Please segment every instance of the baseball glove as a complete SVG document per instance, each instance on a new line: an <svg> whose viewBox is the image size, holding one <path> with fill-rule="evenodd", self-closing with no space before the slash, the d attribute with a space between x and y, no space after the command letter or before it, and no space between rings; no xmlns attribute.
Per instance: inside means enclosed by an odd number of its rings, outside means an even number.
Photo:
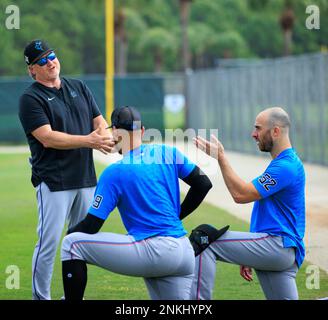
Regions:
<svg viewBox="0 0 328 320"><path fill-rule="evenodd" d="M203 251L213 242L219 238L221 236L228 230L230 226L228 225L220 229L219 230L212 226L208 224L202 224L193 229L189 238L195 252L195 257L197 256Z"/></svg>

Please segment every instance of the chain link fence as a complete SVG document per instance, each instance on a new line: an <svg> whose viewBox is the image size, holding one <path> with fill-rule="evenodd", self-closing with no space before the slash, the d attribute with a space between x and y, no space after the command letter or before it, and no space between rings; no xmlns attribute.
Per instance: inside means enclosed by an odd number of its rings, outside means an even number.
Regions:
<svg viewBox="0 0 328 320"><path fill-rule="evenodd" d="M203 129L218 129L219 135L226 149L241 152L260 154L251 136L256 115L262 110L271 106L282 106L289 114L292 122L291 137L293 146L304 161L325 165L328 165L328 60L328 54L314 54L274 59L268 59L240 64L236 67L220 68L213 70L206 70L190 73L187 77L188 107L188 126L196 130Z"/></svg>

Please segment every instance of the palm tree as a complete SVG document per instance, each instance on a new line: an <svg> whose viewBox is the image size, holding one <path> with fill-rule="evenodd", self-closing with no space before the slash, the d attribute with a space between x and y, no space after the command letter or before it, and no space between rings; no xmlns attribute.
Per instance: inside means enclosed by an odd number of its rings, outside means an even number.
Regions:
<svg viewBox="0 0 328 320"><path fill-rule="evenodd" d="M116 11L114 24L115 42L115 54L116 58L115 60L116 64L115 67L116 73L120 75L124 75L126 72L127 50L127 39L124 24L125 17L124 10L122 7Z"/></svg>
<svg viewBox="0 0 328 320"><path fill-rule="evenodd" d="M139 43L139 51L149 52L152 54L154 61L154 66L155 72L161 72L163 68L163 60L166 54L176 51L176 40L173 34L167 30L161 27L153 27L155 28L150 28L145 31L142 38Z"/></svg>
<svg viewBox="0 0 328 320"><path fill-rule="evenodd" d="M216 33L209 26L202 22L195 22L191 23L188 29L189 41L191 56L191 63L194 69L200 68L208 66L208 61L206 61L205 54L209 49L212 46L213 40L216 36Z"/></svg>
<svg viewBox="0 0 328 320"><path fill-rule="evenodd" d="M189 69L191 60L189 45L188 37L187 33L189 17L190 4L193 0L179 0L180 8L180 18L182 38L182 57L183 61L182 63L184 70L185 71Z"/></svg>
<svg viewBox="0 0 328 320"><path fill-rule="evenodd" d="M284 39L284 55L287 56L291 54L292 40L292 36L293 28L295 20L295 16L293 6L292 0L285 0L285 6L280 18L280 24L283 31Z"/></svg>
<svg viewBox="0 0 328 320"><path fill-rule="evenodd" d="M125 6L123 2L120 2L119 5L115 11L115 58L115 69L117 74L123 75L127 73L128 65L129 46L135 47L144 33L147 27L142 17L139 12L135 9L131 7Z"/></svg>

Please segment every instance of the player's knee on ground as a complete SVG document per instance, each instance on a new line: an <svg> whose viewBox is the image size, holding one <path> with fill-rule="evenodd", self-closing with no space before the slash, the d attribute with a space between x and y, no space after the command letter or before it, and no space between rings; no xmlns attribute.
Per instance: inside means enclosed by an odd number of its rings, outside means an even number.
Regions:
<svg viewBox="0 0 328 320"><path fill-rule="evenodd" d="M77 242L79 239L79 234L81 233L73 233L64 237L63 242L62 240L61 255L61 260L63 261L75 259L84 260L78 247L78 243Z"/></svg>

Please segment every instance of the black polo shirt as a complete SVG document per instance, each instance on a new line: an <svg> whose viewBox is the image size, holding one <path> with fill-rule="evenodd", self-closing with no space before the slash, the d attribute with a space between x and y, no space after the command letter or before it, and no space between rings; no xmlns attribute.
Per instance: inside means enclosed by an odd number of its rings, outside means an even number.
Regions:
<svg viewBox="0 0 328 320"><path fill-rule="evenodd" d="M49 124L54 131L58 131L73 135L87 135L93 131L93 119L101 114L97 105L90 91L84 83L79 80L61 78L61 89L47 87L35 81L30 87L28 87L20 98L19 109L19 117L27 138L31 152L32 176L31 180L34 187L40 184L42 181L46 183L51 191L59 191L87 187L95 186L97 182L96 177L93 159L92 149L88 148L84 148L65 150L46 148L31 134L34 130L44 125Z"/></svg>

